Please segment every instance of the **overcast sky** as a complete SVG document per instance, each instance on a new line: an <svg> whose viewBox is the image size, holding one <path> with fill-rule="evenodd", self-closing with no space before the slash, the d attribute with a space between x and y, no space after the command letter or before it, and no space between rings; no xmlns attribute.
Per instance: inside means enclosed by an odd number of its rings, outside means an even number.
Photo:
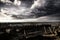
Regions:
<svg viewBox="0 0 60 40"><path fill-rule="evenodd" d="M6 3L0 2L0 9L1 9L8 10L8 14L13 16L7 18L9 18L15 17L17 19L24 19L29 18L27 19L32 18L38 18L39 20L44 17L47 17L43 19L48 20L60 20L60 0L55 0L57 1L53 0L55 1L51 0L20 0L17 4L19 3L21 5L14 5L13 2L15 1L9 0L13 3ZM1 16L0 18L1 20ZM9 6L9 4L10 4L10 5ZM2 10L0 10L0 11L1 11ZM0 14L1 14L1 13L0 12ZM7 14L7 16L8 16L8 15ZM22 15L22 16L21 17L21 15Z"/></svg>

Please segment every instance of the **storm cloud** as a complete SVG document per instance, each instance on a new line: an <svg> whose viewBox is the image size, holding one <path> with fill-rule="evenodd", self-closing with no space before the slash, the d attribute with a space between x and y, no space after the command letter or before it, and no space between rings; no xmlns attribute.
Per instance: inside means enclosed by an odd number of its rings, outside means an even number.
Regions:
<svg viewBox="0 0 60 40"><path fill-rule="evenodd" d="M60 16L60 11L59 10L60 10L60 0L19 0L19 2L21 2L21 4L20 5L15 5L13 4L14 1L13 0L10 0L12 3L3 3L3 2L0 2L0 4L1 6L0 6L0 9L3 9L3 10L8 10L8 12L7 12L7 17L8 15L11 15L11 17L15 17L16 19L26 19L27 18L29 19L29 18L39 18L44 16L49 16L49 18L48 18L49 20L52 19L53 16L55 19L59 19ZM49 19L49 18L51 18Z"/></svg>

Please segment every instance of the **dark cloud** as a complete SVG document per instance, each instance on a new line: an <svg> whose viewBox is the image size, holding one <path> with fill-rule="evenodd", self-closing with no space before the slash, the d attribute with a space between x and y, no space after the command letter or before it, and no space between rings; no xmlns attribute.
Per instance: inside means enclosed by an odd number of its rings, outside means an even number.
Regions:
<svg viewBox="0 0 60 40"><path fill-rule="evenodd" d="M22 6L31 7L31 6L34 2L34 0L19 0L22 2Z"/></svg>
<svg viewBox="0 0 60 40"><path fill-rule="evenodd" d="M6 4L0 1L0 7L4 6Z"/></svg>
<svg viewBox="0 0 60 40"><path fill-rule="evenodd" d="M9 0L12 2L14 2L14 0Z"/></svg>
<svg viewBox="0 0 60 40"><path fill-rule="evenodd" d="M45 7L41 7L33 9L31 13L34 15L26 16L27 17L24 16L23 18L31 18L29 17L33 18L34 16L38 18L38 17L45 16L52 16L53 18L53 16L58 18L59 20L60 14L60 0L55 0L57 1L53 0L46 0L46 2L44 6ZM34 0L19 0L22 2L21 6L23 6L27 8L28 6L28 8L31 7L31 6L34 2ZM14 5L6 5L2 2L0 2L0 7L3 6L8 7L8 8L13 6L14 8ZM13 0L9 0L12 1L13 3ZM19 18L18 16L17 18ZM15 16L15 15L14 14L14 16ZM19 16L20 16L20 15L19 14Z"/></svg>
<svg viewBox="0 0 60 40"><path fill-rule="evenodd" d="M48 0L48 1L46 1L46 3L47 5L45 5L44 7L37 8L33 10L33 13L38 16L37 17L40 17L40 16L48 16L48 15L53 15L54 16L60 15L60 3L58 3L58 2L60 2L60 0L56 0L56 1L55 0ZM55 15L53 15L54 13ZM56 3L57 2L57 3ZM56 5L55 4L56 4ZM58 6L57 6L58 5ZM36 10L36 11L35 10Z"/></svg>

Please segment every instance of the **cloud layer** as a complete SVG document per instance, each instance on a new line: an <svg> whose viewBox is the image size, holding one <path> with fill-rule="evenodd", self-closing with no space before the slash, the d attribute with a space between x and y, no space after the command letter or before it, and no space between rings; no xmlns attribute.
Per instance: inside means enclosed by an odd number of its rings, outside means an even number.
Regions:
<svg viewBox="0 0 60 40"><path fill-rule="evenodd" d="M59 19L59 17L58 16L60 16L60 11L59 10L60 10L60 0L56 0L56 1L55 0L53 1L53 0L19 0L19 1L16 1L16 4L14 4L14 1L10 0L11 2L7 2L7 3L0 2L0 4L1 6L0 6L0 9L1 9L0 11L2 12L2 14L5 13L6 16L9 16L17 19L27 19L28 18L29 19L29 18L39 18L44 16L49 16L49 18L46 18L49 19L49 20L53 18L51 16L54 16L54 18L55 18L54 21L55 19ZM6 12L6 13L5 13ZM56 18L57 17L57 18ZM50 19L49 18L50 18Z"/></svg>

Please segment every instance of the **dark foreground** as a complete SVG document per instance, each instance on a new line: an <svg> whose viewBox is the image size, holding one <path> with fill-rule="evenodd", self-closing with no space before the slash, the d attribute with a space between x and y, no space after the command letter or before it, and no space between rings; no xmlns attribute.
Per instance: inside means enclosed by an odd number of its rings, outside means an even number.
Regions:
<svg viewBox="0 0 60 40"><path fill-rule="evenodd" d="M9 34L3 34L1 35L0 36L0 40L56 40L56 38L54 37L46 37L38 36L29 38L25 39L27 38L19 39L20 38ZM58 40L58 39L57 38L57 40Z"/></svg>
<svg viewBox="0 0 60 40"><path fill-rule="evenodd" d="M0 40L60 40L60 38L57 36L60 36L60 23L27 23L27 26L26 23L1 23L0 30ZM46 37L43 37L43 35L51 35L49 34L54 34L53 38L52 36L47 37L49 36ZM32 26L32 24L33 24L33 25ZM27 39L27 37L28 37L28 38Z"/></svg>

